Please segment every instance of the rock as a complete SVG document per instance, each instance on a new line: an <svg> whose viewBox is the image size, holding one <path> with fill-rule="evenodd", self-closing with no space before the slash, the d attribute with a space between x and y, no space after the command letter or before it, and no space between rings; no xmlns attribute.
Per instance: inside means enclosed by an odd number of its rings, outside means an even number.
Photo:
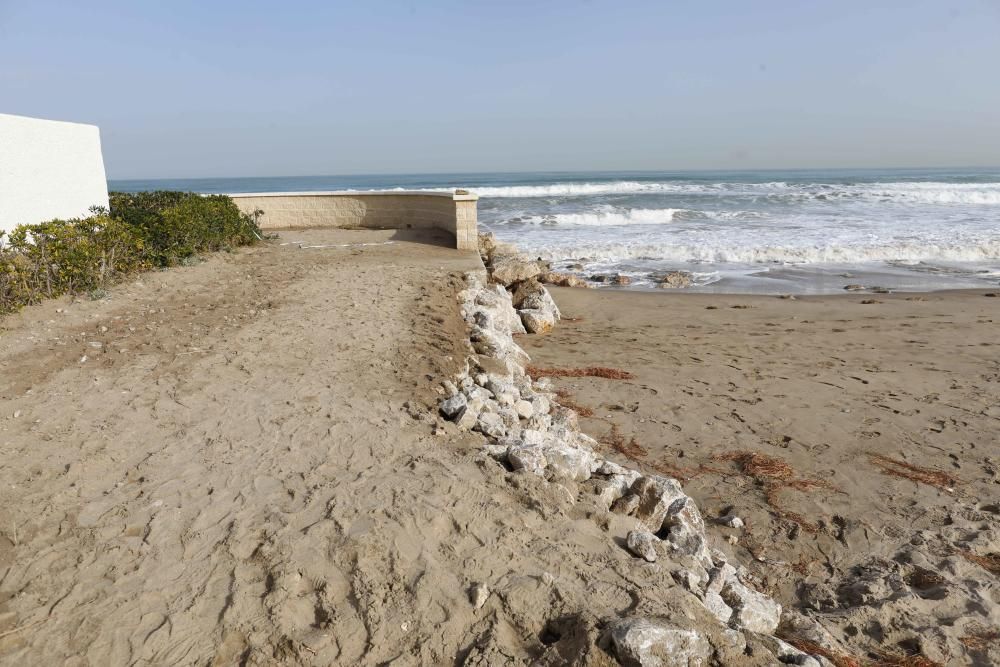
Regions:
<svg viewBox="0 0 1000 667"><path fill-rule="evenodd" d="M630 285L632 281L630 277L622 274L617 274L611 278L611 284L618 286L625 286Z"/></svg>
<svg viewBox="0 0 1000 667"><path fill-rule="evenodd" d="M506 435L506 427L501 416L492 412L484 411L479 414L475 429L487 436L495 438L500 438Z"/></svg>
<svg viewBox="0 0 1000 667"><path fill-rule="evenodd" d="M684 496L671 504L663 521L663 526L669 529L666 539L678 552L712 561L707 551L704 529L704 522L695 503L691 498Z"/></svg>
<svg viewBox="0 0 1000 667"><path fill-rule="evenodd" d="M650 531L655 533L661 530L665 519L672 504L676 501L687 497L682 491L679 483L675 479L652 475L639 478L633 485L631 491L640 498L634 514Z"/></svg>
<svg viewBox="0 0 1000 667"><path fill-rule="evenodd" d="M731 513L719 518L719 523L726 526L737 529L740 529L744 527L744 523L741 518Z"/></svg>
<svg viewBox="0 0 1000 667"><path fill-rule="evenodd" d="M476 384L480 386L485 388L486 385L489 379L486 373L480 373L475 376L475 380Z"/></svg>
<svg viewBox="0 0 1000 667"><path fill-rule="evenodd" d="M455 384L450 381L446 380L440 383L446 397L451 397L457 394L459 390Z"/></svg>
<svg viewBox="0 0 1000 667"><path fill-rule="evenodd" d="M617 658L626 667L691 667L706 664L712 653L712 649L707 639L696 631L683 629L671 626L666 623L645 618L633 618L620 621L611 629L611 638Z"/></svg>
<svg viewBox="0 0 1000 667"><path fill-rule="evenodd" d="M536 395L531 401L535 414L549 414L551 407L549 400L544 396L540 395Z"/></svg>
<svg viewBox="0 0 1000 667"><path fill-rule="evenodd" d="M507 445L495 444L485 444L483 449L490 457L499 461L505 461L507 457L508 447Z"/></svg>
<svg viewBox="0 0 1000 667"><path fill-rule="evenodd" d="M584 481L590 478L594 456L592 452L567 446L555 446L547 449L545 455L548 462L547 468L557 478L568 479L575 481Z"/></svg>
<svg viewBox="0 0 1000 667"><path fill-rule="evenodd" d="M732 575L725 583L721 592L722 599L735 610L732 623L743 629L762 634L768 635L773 634L779 623L782 609L780 604L765 595L743 585L736 577Z"/></svg>
<svg viewBox="0 0 1000 667"><path fill-rule="evenodd" d="M519 417L512 407L499 407L496 412L503 422L509 435L514 430L519 428Z"/></svg>
<svg viewBox="0 0 1000 667"><path fill-rule="evenodd" d="M779 664L786 665L797 665L803 667L819 667L821 663L811 656L778 638L769 636L760 636L758 638L763 644L777 659Z"/></svg>
<svg viewBox="0 0 1000 667"><path fill-rule="evenodd" d="M511 333L525 333L519 318L512 305L511 296L501 285L480 289L476 294L473 303L478 307L476 314L481 311L488 315L490 326L485 328L493 328Z"/></svg>
<svg viewBox="0 0 1000 667"><path fill-rule="evenodd" d="M539 279L541 282L563 287L588 287L587 281L573 274L553 272L540 273Z"/></svg>
<svg viewBox="0 0 1000 667"><path fill-rule="evenodd" d="M539 283L537 279L533 278L532 279L522 282L516 284L512 293L512 304L517 309L521 308L524 301L529 297L546 291L544 287Z"/></svg>
<svg viewBox="0 0 1000 667"><path fill-rule="evenodd" d="M537 475L543 475L547 462L543 448L539 446L518 446L509 448L507 456L508 462L514 470L525 470Z"/></svg>
<svg viewBox="0 0 1000 667"><path fill-rule="evenodd" d="M534 408L531 402L523 400L513 403L513 408L519 417L525 419L530 419L534 414Z"/></svg>
<svg viewBox="0 0 1000 667"><path fill-rule="evenodd" d="M524 327L527 332L535 334L545 334L552 330L556 321L551 312L533 309L519 310L520 317Z"/></svg>
<svg viewBox="0 0 1000 667"><path fill-rule="evenodd" d="M849 284L845 285L843 289L847 291L862 291L866 289L865 286L858 284Z"/></svg>
<svg viewBox="0 0 1000 667"><path fill-rule="evenodd" d="M612 503L611 507L611 511L626 515L633 515L638 509L640 502L640 497L634 493L628 493Z"/></svg>
<svg viewBox="0 0 1000 667"><path fill-rule="evenodd" d="M469 599L474 609L478 610L484 606L490 594L488 587L482 583L474 583L469 590Z"/></svg>
<svg viewBox="0 0 1000 667"><path fill-rule="evenodd" d="M623 475L630 471L623 466L608 460L603 460L595 472L601 475Z"/></svg>
<svg viewBox="0 0 1000 667"><path fill-rule="evenodd" d="M683 271L671 271L661 278L658 286L661 288L683 288L690 287L692 283L692 276L689 272Z"/></svg>
<svg viewBox="0 0 1000 667"><path fill-rule="evenodd" d="M458 393L441 402L439 409L441 413L446 419L453 420L457 419L466 408L467 404L467 399L465 395Z"/></svg>
<svg viewBox="0 0 1000 667"><path fill-rule="evenodd" d="M549 269L545 263L535 260L529 260L517 255L499 255L494 253L491 266L491 277L494 282L504 286L508 286L514 283L525 281L536 277Z"/></svg>
<svg viewBox="0 0 1000 667"><path fill-rule="evenodd" d="M705 607L724 624L729 622L734 612L732 608L726 603L718 592L710 591L706 591L702 601Z"/></svg>
<svg viewBox="0 0 1000 667"><path fill-rule="evenodd" d="M539 285L540 291L527 295L521 302L518 310L539 310L549 312L557 322L561 317L561 313L557 305L547 290Z"/></svg>
<svg viewBox="0 0 1000 667"><path fill-rule="evenodd" d="M470 430L477 425L479 416L484 406L484 401L477 397L472 399L468 399L465 410L463 410L455 420L456 425L464 429Z"/></svg>
<svg viewBox="0 0 1000 667"><path fill-rule="evenodd" d="M487 232L478 234L478 250L485 263L488 262L497 246L497 242L495 236L492 232Z"/></svg>
<svg viewBox="0 0 1000 667"><path fill-rule="evenodd" d="M629 551L636 556L644 559L649 562L655 562L657 557L656 548L656 544L659 540L651 532L633 530L628 533L626 539L626 545Z"/></svg>

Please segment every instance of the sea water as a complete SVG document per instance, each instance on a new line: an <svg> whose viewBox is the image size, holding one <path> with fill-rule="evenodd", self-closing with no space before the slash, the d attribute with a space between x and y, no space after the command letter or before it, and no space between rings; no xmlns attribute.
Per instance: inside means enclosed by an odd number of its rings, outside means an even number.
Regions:
<svg viewBox="0 0 1000 667"><path fill-rule="evenodd" d="M242 192L393 189L408 190L447 190L461 187L479 194L479 226L529 253L552 261L556 268L585 276L620 273L630 276L633 288L652 288L666 271L689 271L697 291L784 293L833 293L852 283L904 291L1000 287L1000 170L994 169L643 172L397 175L130 181L111 181L112 190L181 189L202 192Z"/></svg>

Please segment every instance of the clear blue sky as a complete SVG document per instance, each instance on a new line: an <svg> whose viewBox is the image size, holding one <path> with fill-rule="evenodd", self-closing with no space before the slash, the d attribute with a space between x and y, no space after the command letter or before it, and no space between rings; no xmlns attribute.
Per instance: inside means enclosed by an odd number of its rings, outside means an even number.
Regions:
<svg viewBox="0 0 1000 667"><path fill-rule="evenodd" d="M95 123L101 127L110 178L333 174L394 172L1000 165L1000 0L786 1L422 1L101 1L0 0L0 112Z"/></svg>

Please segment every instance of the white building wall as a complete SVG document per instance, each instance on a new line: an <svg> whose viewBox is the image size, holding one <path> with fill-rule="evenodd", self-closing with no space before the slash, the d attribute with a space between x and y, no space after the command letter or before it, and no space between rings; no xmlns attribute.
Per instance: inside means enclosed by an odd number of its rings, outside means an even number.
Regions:
<svg viewBox="0 0 1000 667"><path fill-rule="evenodd" d="M0 114L0 230L9 231L19 224L87 216L91 206L108 206L107 183L101 148L99 129L95 126Z"/></svg>

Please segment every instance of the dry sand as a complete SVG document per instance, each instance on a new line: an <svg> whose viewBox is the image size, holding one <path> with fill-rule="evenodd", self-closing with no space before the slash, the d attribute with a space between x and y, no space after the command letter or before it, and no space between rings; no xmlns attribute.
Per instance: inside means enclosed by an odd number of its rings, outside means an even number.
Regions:
<svg viewBox="0 0 1000 667"><path fill-rule="evenodd" d="M609 654L596 646L602 621L627 612L673 617L711 627L715 622L693 598L682 598L665 569L643 566L609 538L606 527L579 512L566 490L528 474L511 474L480 451L481 438L436 419L437 383L455 375L468 344L455 299L462 273L481 266L477 257L392 232L316 230L284 233L281 241L155 274L115 289L106 300L51 301L0 322L0 663L15 665L523 664L611 664ZM479 582L492 591L480 609L470 601L470 587Z"/></svg>
<svg viewBox="0 0 1000 667"><path fill-rule="evenodd" d="M720 517L731 511L747 523L743 530L714 524L718 544L759 574L783 604L828 611L823 622L862 657L875 651L921 652L946 664L996 664L1000 659L1000 571L981 567L1000 562L1000 300L977 292L782 298L555 288L552 292L566 319L547 337L525 336L519 340L537 366L571 368L606 365L634 373L635 379L565 378L555 381L567 398L595 414L580 423L622 460L631 459L644 467L680 477L707 517ZM886 473L874 454L942 473L943 488ZM857 584L871 572L850 568L872 562L904 579L905 591L877 591L885 582ZM745 473L749 452L786 462L790 469L771 465L778 477ZM986 637L991 648L960 655L954 639ZM891 470L911 475L914 471L889 463Z"/></svg>

